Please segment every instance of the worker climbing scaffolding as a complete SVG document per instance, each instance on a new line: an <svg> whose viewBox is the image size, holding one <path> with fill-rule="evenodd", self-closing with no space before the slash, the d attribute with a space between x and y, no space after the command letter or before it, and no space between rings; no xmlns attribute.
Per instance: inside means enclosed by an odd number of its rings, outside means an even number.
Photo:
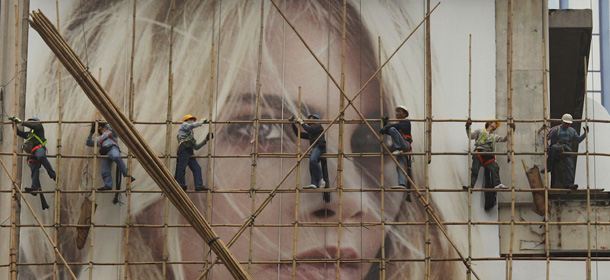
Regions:
<svg viewBox="0 0 610 280"><path fill-rule="evenodd" d="M195 140L193 129L199 127L209 122L205 118L198 122L195 116L188 114L182 118L183 123L182 123L177 136L178 143L177 160L176 168L174 177L183 190L186 191L187 187L185 179L186 167L188 166L193 174L195 186L195 191L206 191L211 190L204 185L202 175L202 171L200 166L196 159L191 157L194 153L194 150L198 150L205 145L214 137L212 133L208 133L205 139L199 143Z"/></svg>
<svg viewBox="0 0 610 280"><path fill-rule="evenodd" d="M95 132L96 124L98 127L97 131L99 135L96 137L97 145L100 155L108 155L108 158L102 158L101 174L104 182L104 186L97 189L99 191L106 191L112 189L111 163L116 163L123 177L129 177L132 182L136 180L134 177L129 175L126 165L120 155L119 144L119 138L108 123L100 123L92 122L90 133L86 141L86 145L90 147L94 147L96 143L94 142L93 137ZM120 189L120 185L117 183L117 189Z"/></svg>
<svg viewBox="0 0 610 280"><path fill-rule="evenodd" d="M23 151L30 154L27 159L31 172L31 177L32 183L31 187L25 187L26 192L40 191L42 189L39 177L40 173L40 167L43 166L51 179L56 180L56 174L46 156L47 151L46 147L47 141L45 137L44 128L39 118L35 117L30 118L25 122L17 117L13 116L9 118L13 123L18 136L25 139L23 145ZM49 207L42 193L41 194L41 201L43 210ZM16 124L19 124L30 129L28 133L18 128ZM31 193L35 196L37 193Z"/></svg>
<svg viewBox="0 0 610 280"><path fill-rule="evenodd" d="M397 106L395 109L395 116L399 121L396 123L388 124L389 117L385 116L382 119L382 127L380 131L381 134L390 135L392 142L391 150L397 161L407 172L409 177L412 177L411 172L411 161L412 163L411 155L405 154L411 152L412 148L411 123L407 118L409 116L409 112L405 106ZM407 181L406 177L401 171L399 166L397 166L398 185L391 187L397 189L410 189L410 185ZM406 201L411 201L410 193L407 193Z"/></svg>

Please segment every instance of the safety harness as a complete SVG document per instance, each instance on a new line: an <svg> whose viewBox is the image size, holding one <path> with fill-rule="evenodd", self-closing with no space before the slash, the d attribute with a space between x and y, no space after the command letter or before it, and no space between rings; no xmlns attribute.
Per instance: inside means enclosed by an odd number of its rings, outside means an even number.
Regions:
<svg viewBox="0 0 610 280"><path fill-rule="evenodd" d="M29 137L25 140L23 145L24 147L25 148L29 141L31 141L33 138L39 141L40 144L31 148L29 152L33 154L36 150L40 148L45 146L47 143L47 141L42 141L42 139L34 133L33 129L30 133ZM31 157L26 160L29 162L38 162L35 158Z"/></svg>
<svg viewBox="0 0 610 280"><path fill-rule="evenodd" d="M412 136L409 134L403 133L400 129L399 131L403 139L411 144L412 144L413 140L412 141ZM412 145L409 145L410 147L408 151L405 152L411 152L412 150Z"/></svg>
<svg viewBox="0 0 610 280"><path fill-rule="evenodd" d="M493 155L484 155L478 154L477 156L481 162L481 166L484 167L490 163L495 161L495 156ZM486 128L483 133L483 135L477 142L477 144L482 144L487 142L487 139L488 133ZM492 150L492 152L495 148L495 138L493 137L490 145ZM479 152L479 150L475 149L475 152Z"/></svg>

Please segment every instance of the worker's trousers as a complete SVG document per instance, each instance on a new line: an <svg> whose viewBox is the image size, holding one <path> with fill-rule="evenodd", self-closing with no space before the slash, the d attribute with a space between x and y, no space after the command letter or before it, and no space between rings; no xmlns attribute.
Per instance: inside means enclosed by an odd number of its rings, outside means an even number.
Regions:
<svg viewBox="0 0 610 280"><path fill-rule="evenodd" d="M112 181L111 168L113 162L116 163L123 177L128 177L128 171L126 166L123 160L120 155L120 152L117 146L112 146L111 150L105 155L108 155L108 158L102 158L101 173L104 182L104 186L108 187L112 187L113 185Z"/></svg>
<svg viewBox="0 0 610 280"><path fill-rule="evenodd" d="M402 150L403 152L407 152L411 150L411 146L409 142L404 139L399 131L396 128L392 127L389 130L389 134L392 140L392 146L393 150ZM406 187L406 178L405 174L401 170L401 169L397 164L396 168L398 179L398 184ZM407 155L400 155L395 157L400 166L406 171L407 169Z"/></svg>
<svg viewBox="0 0 610 280"><path fill-rule="evenodd" d="M554 167L555 161L565 152L572 152L571 146L557 143L552 145L547 148L547 167L549 172L554 172ZM564 166L565 170L564 179L564 183L565 187L569 187L574 185L575 175L575 165L574 161L573 156L569 155L564 155L561 160L563 161Z"/></svg>
<svg viewBox="0 0 610 280"><path fill-rule="evenodd" d="M316 146L312 148L310 156L309 166L311 182L312 185L319 186L320 180L321 180L323 176L321 164L321 155L326 152L325 148L323 148L316 144Z"/></svg>
<svg viewBox="0 0 610 280"><path fill-rule="evenodd" d="M485 170L489 171L491 175L491 180L492 186L487 187L493 188L501 184L499 172L499 166L496 161L492 161L484 166ZM482 166L481 159L480 161L479 155L473 155L472 159L471 176L471 187L474 187L478 177L479 171Z"/></svg>
<svg viewBox="0 0 610 280"><path fill-rule="evenodd" d="M48 174L51 179L55 180L56 174L46 156L46 147L41 147L36 149L28 161L28 164L31 170L32 188L37 189L41 189L41 186L39 178L41 165L44 167Z"/></svg>
<svg viewBox="0 0 610 280"><path fill-rule="evenodd" d="M177 163L175 173L175 178L179 185L184 189L186 189L186 184L185 180L186 168L188 166L193 174L195 186L196 187L204 186L202 176L202 172L201 168L196 159L191 157L194 153L193 147L188 147L184 144L180 144L178 148L177 159Z"/></svg>

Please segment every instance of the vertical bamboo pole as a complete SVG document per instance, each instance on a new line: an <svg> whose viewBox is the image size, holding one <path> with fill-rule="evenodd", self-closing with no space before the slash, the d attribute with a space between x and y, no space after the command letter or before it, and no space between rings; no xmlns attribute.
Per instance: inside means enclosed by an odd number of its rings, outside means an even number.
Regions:
<svg viewBox="0 0 610 280"><path fill-rule="evenodd" d="M256 93L255 115L253 122L253 148L251 169L250 194L252 199L251 208L251 214L256 210L256 192L257 174L256 176L258 161L258 151L259 141L258 137L261 114L260 111L261 87L262 87L260 79L261 75L262 59L262 52L264 24L264 1L261 1L259 36L257 73L256 86L257 86ZM254 225L254 221L250 226L249 250L248 265L247 271L250 275L251 272L253 256Z"/></svg>
<svg viewBox="0 0 610 280"><path fill-rule="evenodd" d="M214 85L215 63L215 53L214 32L212 32L211 45L210 58L211 56L210 67L210 85L209 94L208 111L209 127L208 132L213 133L212 121L213 116L214 100ZM211 138L207 145L207 186L212 190L214 186L213 182L212 163L213 162L212 155L213 150L211 145L212 139ZM212 194L206 196L206 209L204 215L207 220L211 222L212 220ZM209 266L211 261L211 255L207 253L204 257L204 268ZM204 244L204 252L208 252L212 249L206 244ZM216 16L215 18L216 11L214 7L213 18L213 27L215 24ZM207 280L207 273L206 278Z"/></svg>
<svg viewBox="0 0 610 280"><path fill-rule="evenodd" d="M510 226L511 230L510 237L510 242L508 261L508 280L512 280L513 262L514 231L515 223L515 186L514 159L513 161L514 152L513 130L507 125L508 137L508 155L507 159L511 164L511 217ZM512 102L513 104L512 89L512 72L513 46L512 42L513 32L513 0L508 0L507 29L507 93L508 119L507 124L513 123L513 109Z"/></svg>
<svg viewBox="0 0 610 280"><path fill-rule="evenodd" d="M467 131L468 133L468 159L467 157L468 165L468 190L467 194L468 198L468 257L467 259L468 263L467 268L467 279L470 280L472 277L472 273L471 269L472 263L472 188L470 187L472 183L470 174L472 166L471 137L470 138L471 131L471 127L468 127ZM469 95L468 104L468 120L471 120L472 96L472 36L473 35L469 34L469 74L468 84L469 88L468 91Z"/></svg>
<svg viewBox="0 0 610 280"><path fill-rule="evenodd" d="M165 159L165 165L169 167L171 159L171 136L173 113L173 82L174 78L173 69L173 51L174 37L175 19L176 1L172 0L171 4L170 19L171 17L170 28L169 55L168 72L168 88L166 124ZM165 197L165 203L163 243L163 253L162 276L164 280L167 278L168 266L167 261L169 257L168 239L169 229L167 225L169 220L169 209L170 205L168 197Z"/></svg>
<svg viewBox="0 0 610 280"><path fill-rule="evenodd" d="M20 197L14 189L10 192L13 198L11 201L11 209L12 213L11 217L11 237L10 260L10 272L12 280L17 280L18 274L18 270L17 263L19 259L19 247L20 231L17 225L21 223L20 219L21 207ZM14 5L15 28L14 29L15 36L14 37L15 42L14 46L15 50L14 78L14 115L24 118L24 112L19 110L20 97L18 85L19 79L18 75L19 71L19 52L18 48L19 36L19 9L18 5ZM12 165L12 177L21 182L21 162L18 158L17 154L18 140L16 132L17 125L13 123L13 142Z"/></svg>
<svg viewBox="0 0 610 280"><path fill-rule="evenodd" d="M297 250L299 215L299 205L300 183L300 162L298 162L296 170L295 205L295 210L294 233L293 249L292 268L292 279L295 279L296 275L296 271L297 261L296 263ZM301 92L301 88L299 85L298 90L298 103L297 118L301 118L302 106ZM301 143L300 139L301 133L301 129L297 129L297 158L301 158Z"/></svg>
<svg viewBox="0 0 610 280"><path fill-rule="evenodd" d="M89 280L93 279L93 257L95 233L95 220L96 198L96 190L95 186L96 185L92 186L91 203L92 215L91 213L90 231L90 238L89 261L88 266L89 276ZM92 177L93 184L95 184L97 176L96 176L98 157L97 150L98 152L98 143L96 134L99 128L99 123L100 115L99 111L95 108L95 131L93 136L92 134L92 139L94 142L93 153L94 165L93 169L94 173ZM103 69L99 68L98 73L98 80L102 83L102 70Z"/></svg>
<svg viewBox="0 0 610 280"><path fill-rule="evenodd" d="M61 190L60 190L62 179L62 136L63 108L62 83L62 64L58 59L57 63L58 67L58 113L58 132L57 145L56 168L56 178L54 216L54 224L58 226L61 222L60 218L61 196ZM57 279L58 261L58 254L55 252L55 257L53 279ZM59 8L58 0L56 0L55 7L56 5L57 30L60 31ZM54 227L54 243L58 245L59 227Z"/></svg>
<svg viewBox="0 0 610 280"><path fill-rule="evenodd" d="M543 79L543 127L549 127L550 124L548 120L549 116L548 109L548 105L547 62L546 30L547 31L545 23L547 12L543 4L542 13L542 31L542 43L543 65L543 71L542 75ZM545 250L546 272L546 280L550 280L550 246L549 223L549 208L548 201L549 189L548 172L544 172L544 192L545 200L544 198L545 212L544 216L545 226ZM544 170L548 171L547 162L547 142L545 134L546 130L543 131L544 155L543 162Z"/></svg>
<svg viewBox="0 0 610 280"><path fill-rule="evenodd" d="M386 233L385 220L385 198L384 175L384 157L383 148L381 147L382 143L380 143L380 164L381 200L381 219L382 223L381 242L381 260L379 269L380 273L379 277L383 280L385 279L386 264L385 257L386 259L385 240ZM383 79L382 71L379 71L379 85L380 107L380 116L384 116ZM383 59L381 57L382 53L382 44L381 39L378 35L378 63L381 64ZM383 126L383 123L380 125Z"/></svg>
<svg viewBox="0 0 610 280"><path fill-rule="evenodd" d="M340 95L339 110L340 110L339 127L338 159L337 180L337 188L339 199L338 217L337 236L337 251L336 256L337 260L336 265L336 279L338 280L340 276L342 231L341 222L342 224L343 200L343 180L344 146L345 115L344 111L345 105L345 99L343 95ZM346 38L346 33L347 1L343 0L342 15L342 41L341 64L341 78L340 83L341 91L345 91L345 85L346 81L345 74Z"/></svg>
<svg viewBox="0 0 610 280"><path fill-rule="evenodd" d="M429 165L431 162L432 136L431 138L432 128L432 79L431 64L430 27L431 21L429 16L426 20L425 29L425 47L426 59L425 63L426 73L426 87L425 91L426 95L426 133L425 137L426 163L424 166L425 172L425 184L426 200L430 202L430 194ZM427 280L431 278L431 265L430 258L431 253L430 222L429 215L426 211L425 218L425 273L424 278ZM426 15L430 15L430 0L426 0Z"/></svg>
<svg viewBox="0 0 610 280"><path fill-rule="evenodd" d="M590 176L589 153L588 125L588 111L587 88L587 83L588 65L587 56L584 59L584 78L585 84L584 88L585 92L584 98L585 108L585 123L586 151L586 169L587 187L586 191L587 207L587 248L586 271L586 279L591 280L592 275L591 268L591 207Z"/></svg>
<svg viewBox="0 0 610 280"><path fill-rule="evenodd" d="M134 67L135 41L136 23L136 10L137 0L133 0L132 15L132 38L130 64L130 69L129 100L128 104L129 110L129 118L133 123L135 119L134 112L134 104L135 102L134 97L135 91L133 79L134 73ZM129 262L129 248L131 217L131 180L127 180L126 185L126 204L127 208L124 247L124 280L130 279ZM129 172L133 173L133 155L128 151L127 165Z"/></svg>

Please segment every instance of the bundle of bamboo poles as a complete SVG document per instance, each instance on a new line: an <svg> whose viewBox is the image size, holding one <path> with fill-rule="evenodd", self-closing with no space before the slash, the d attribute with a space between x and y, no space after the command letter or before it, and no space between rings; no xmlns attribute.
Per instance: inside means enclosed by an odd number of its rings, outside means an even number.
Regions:
<svg viewBox="0 0 610 280"><path fill-rule="evenodd" d="M110 97L100 84L92 75L45 15L40 10L31 12L29 21L31 26L39 33L41 37L55 54L64 66L72 75L88 97L114 129L122 138L126 145L134 154L142 166L169 199L196 231L218 256L235 279L251 279L251 278L228 249L224 243L216 234L200 212L174 179L170 172L135 128L133 124Z"/></svg>

